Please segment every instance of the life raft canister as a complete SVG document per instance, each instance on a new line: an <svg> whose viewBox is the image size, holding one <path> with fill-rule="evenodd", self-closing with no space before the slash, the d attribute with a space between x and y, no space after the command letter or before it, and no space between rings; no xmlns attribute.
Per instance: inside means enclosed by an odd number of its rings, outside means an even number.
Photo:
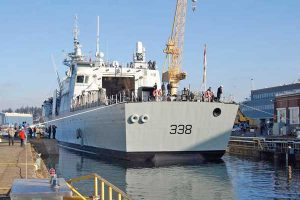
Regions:
<svg viewBox="0 0 300 200"><path fill-rule="evenodd" d="M207 98L211 98L211 92L210 91L206 91L204 95L206 99Z"/></svg>
<svg viewBox="0 0 300 200"><path fill-rule="evenodd" d="M162 95L162 91L159 89L155 90L153 90L153 96L158 97L156 96L161 96Z"/></svg>

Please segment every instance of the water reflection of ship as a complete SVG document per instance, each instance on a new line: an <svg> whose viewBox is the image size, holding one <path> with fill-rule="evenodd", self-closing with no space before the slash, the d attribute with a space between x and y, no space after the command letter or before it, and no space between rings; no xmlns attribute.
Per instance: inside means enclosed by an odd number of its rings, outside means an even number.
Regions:
<svg viewBox="0 0 300 200"><path fill-rule="evenodd" d="M104 160L75 152L70 151L63 148L59 148L59 158L56 163L58 174L66 179L88 174L93 173L97 173L119 187L127 192L134 199L161 199L162 197L165 199L199 199L199 197L203 197L203 199L233 199L232 186L228 175L226 166L224 162L204 163L201 164L191 163L180 164L176 163L162 163L163 167L157 163L145 165L136 165L132 163L119 163ZM80 185L87 193L92 193L92 182Z"/></svg>

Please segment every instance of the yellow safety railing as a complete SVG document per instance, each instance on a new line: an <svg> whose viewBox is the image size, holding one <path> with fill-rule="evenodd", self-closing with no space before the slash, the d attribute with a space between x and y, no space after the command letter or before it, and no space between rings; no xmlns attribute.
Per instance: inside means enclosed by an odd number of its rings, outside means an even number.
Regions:
<svg viewBox="0 0 300 200"><path fill-rule="evenodd" d="M93 195L92 199L106 200L106 199L111 200L113 199L113 193L115 193L117 197L117 200L131 200L131 199L127 194L117 187L115 186L111 183L97 174L93 173L95 174L92 174L75 178L73 178L67 181L67 184L72 191L76 194L76 196L69 198L64 198L65 200L70 199L78 199L87 200L92 198L89 197L87 197L81 194L72 184L81 181L92 179L94 180L94 195ZM100 191L101 195L99 197L99 192L98 181L100 184ZM108 198L104 198L106 197L105 194L107 190Z"/></svg>

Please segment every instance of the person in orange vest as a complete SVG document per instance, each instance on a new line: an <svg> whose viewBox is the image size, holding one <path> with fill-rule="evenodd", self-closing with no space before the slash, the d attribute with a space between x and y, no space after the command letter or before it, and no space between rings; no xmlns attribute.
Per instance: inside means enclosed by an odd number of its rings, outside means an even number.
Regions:
<svg viewBox="0 0 300 200"><path fill-rule="evenodd" d="M24 141L26 137L25 132L23 127L22 127L19 133L19 137L21 141L21 147L25 146L24 145Z"/></svg>

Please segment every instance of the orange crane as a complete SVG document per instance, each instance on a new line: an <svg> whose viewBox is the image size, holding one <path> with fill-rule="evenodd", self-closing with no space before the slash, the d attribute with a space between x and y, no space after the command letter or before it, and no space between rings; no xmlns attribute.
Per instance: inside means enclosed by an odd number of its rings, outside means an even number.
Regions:
<svg viewBox="0 0 300 200"><path fill-rule="evenodd" d="M181 70L182 58L184 42L185 23L186 19L187 5L187 0L177 0L176 9L172 29L171 35L166 45L164 52L166 55L166 59L165 63L168 63L168 70L162 73L162 81L170 83L170 92L171 96L175 96L177 94L177 90L179 86L180 81L186 78L187 74ZM197 0L192 0L193 5L192 6L193 12L196 8L195 4Z"/></svg>

